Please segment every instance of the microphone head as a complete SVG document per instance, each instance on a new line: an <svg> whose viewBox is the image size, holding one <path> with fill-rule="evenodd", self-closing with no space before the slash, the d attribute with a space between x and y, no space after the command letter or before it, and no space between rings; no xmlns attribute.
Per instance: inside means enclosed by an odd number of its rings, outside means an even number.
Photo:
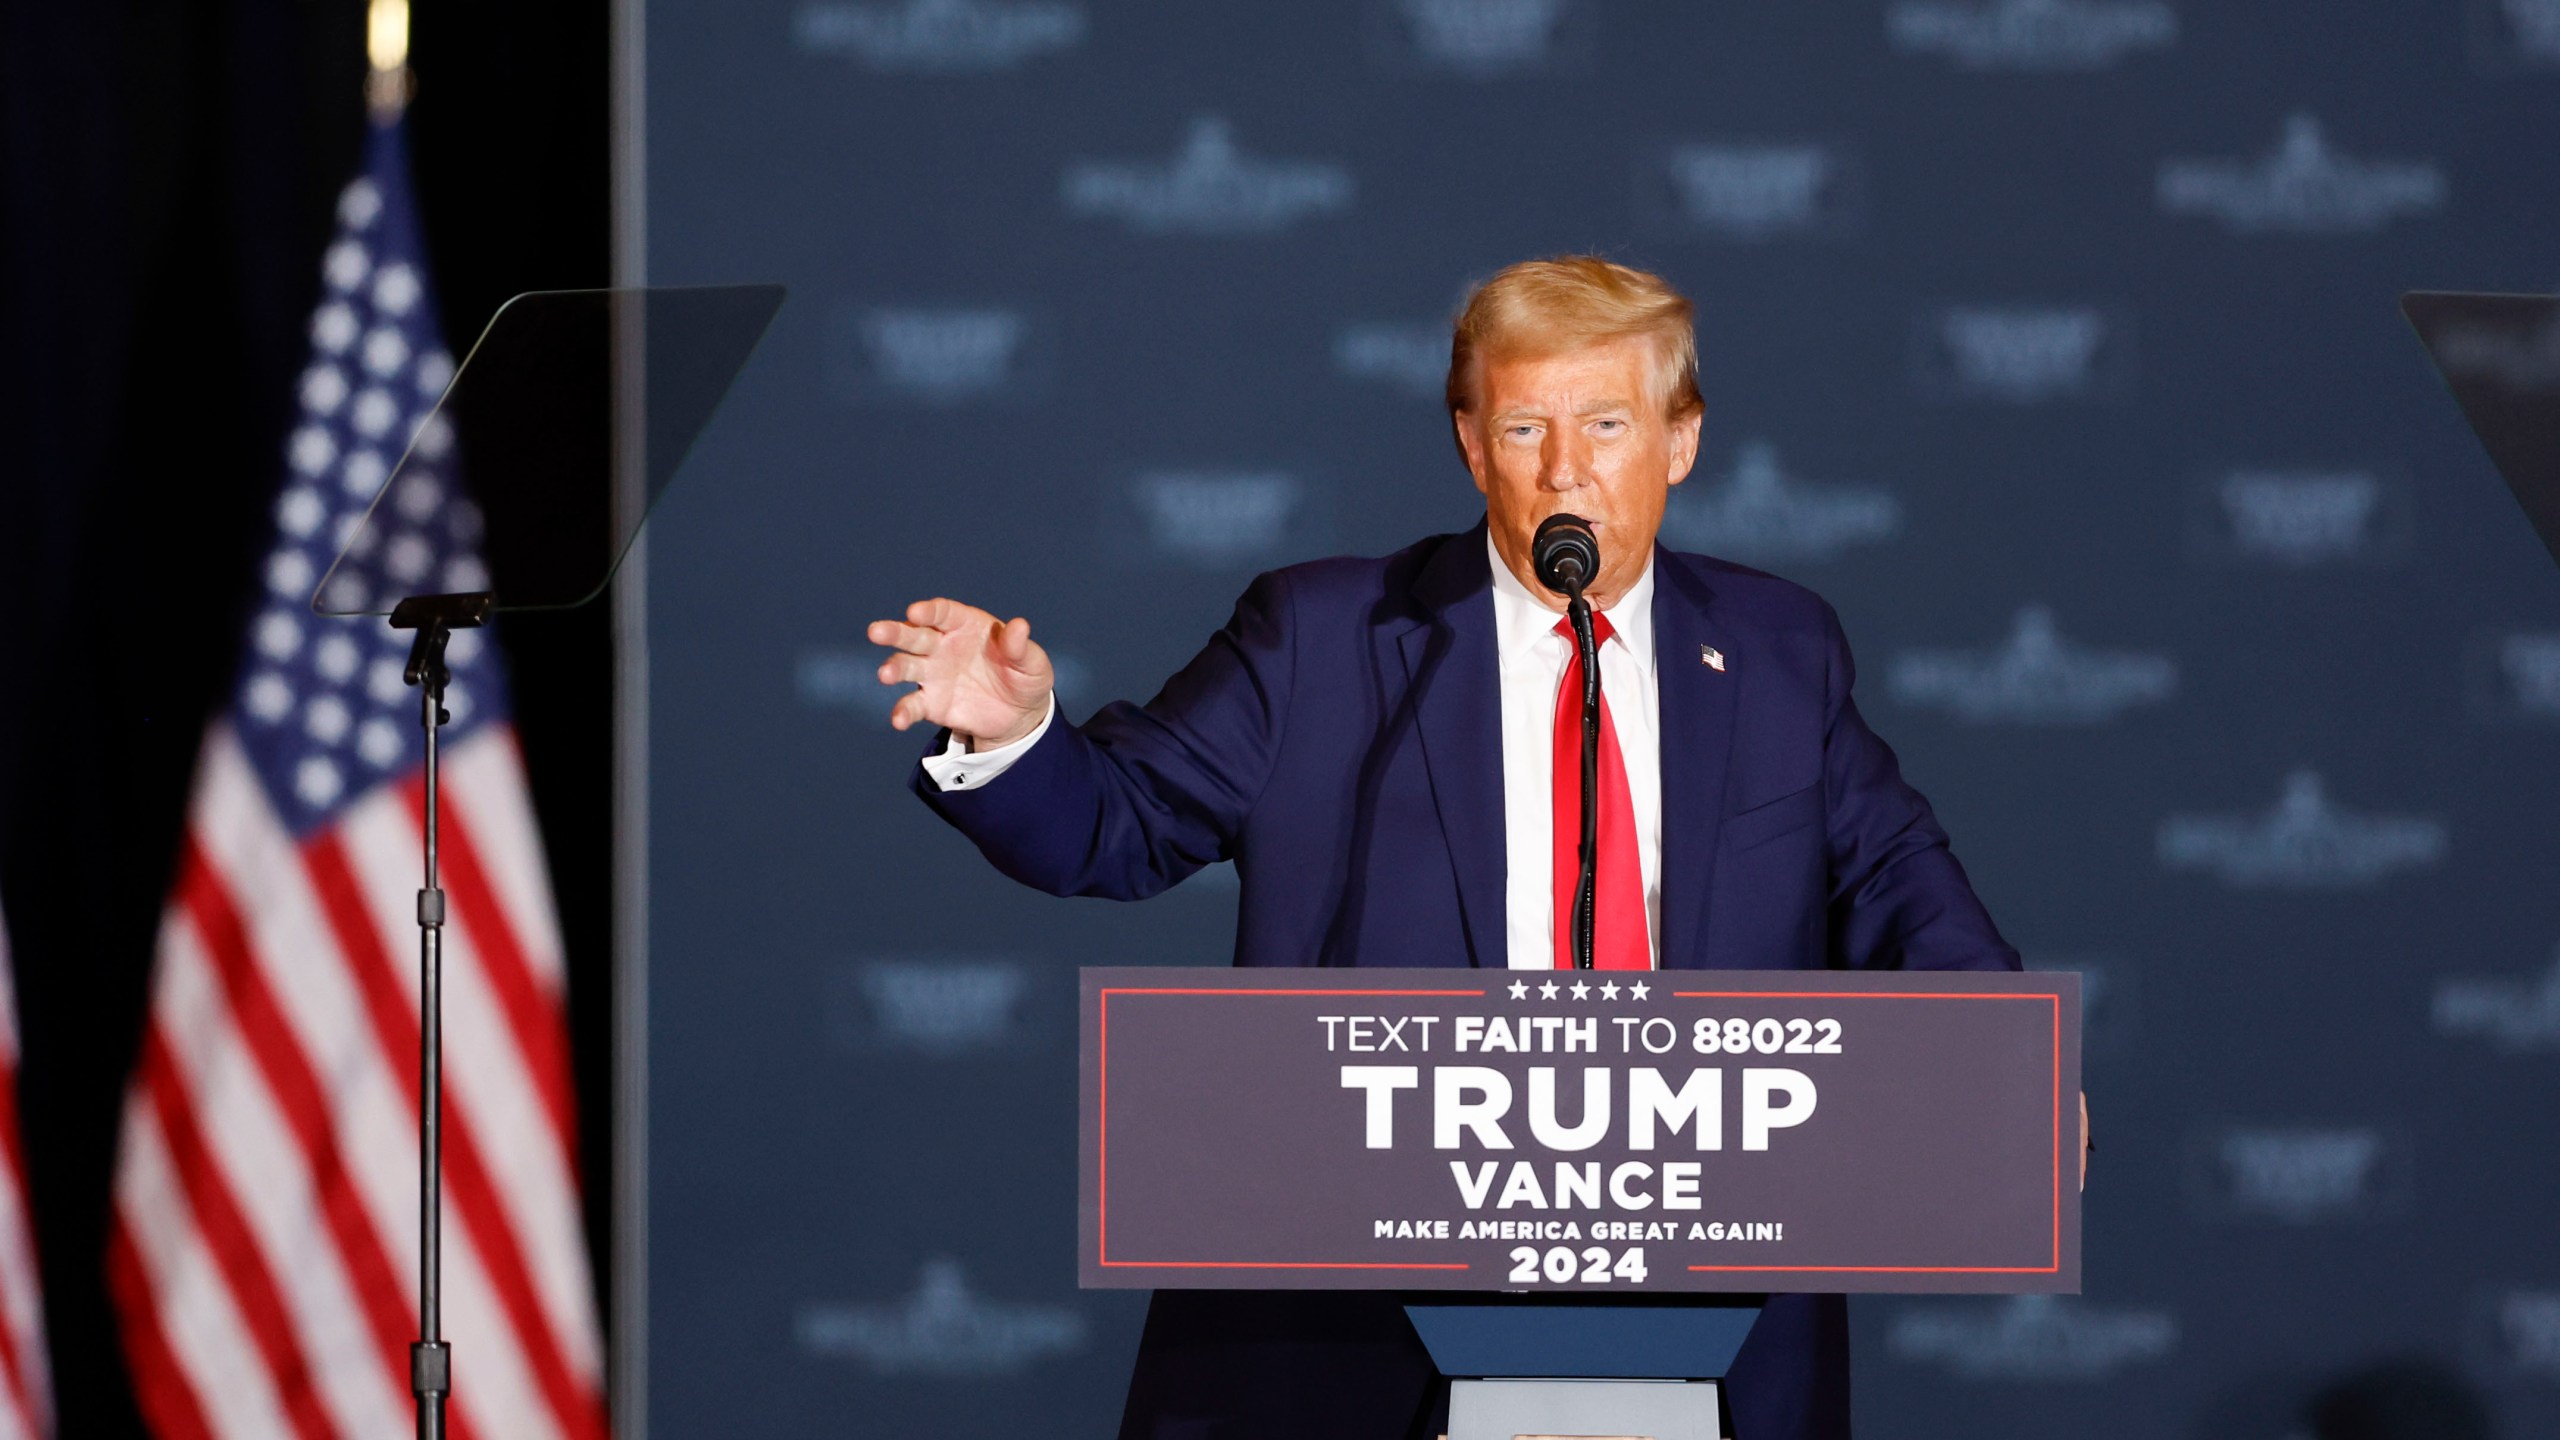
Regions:
<svg viewBox="0 0 2560 1440"><path fill-rule="evenodd" d="M1581 517L1560 512L1543 520L1534 534L1532 544L1533 569L1541 584L1559 594L1576 595L1595 578L1600 566L1599 547L1590 523Z"/></svg>

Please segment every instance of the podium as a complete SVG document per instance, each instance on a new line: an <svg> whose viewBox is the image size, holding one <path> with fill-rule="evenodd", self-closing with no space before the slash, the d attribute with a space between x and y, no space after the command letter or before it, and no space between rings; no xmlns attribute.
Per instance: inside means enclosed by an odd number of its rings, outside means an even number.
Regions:
<svg viewBox="0 0 2560 1440"><path fill-rule="evenodd" d="M1087 1288L1359 1289L1395 1291L1450 1391L1450 1440L1555 1435L1724 1440L1719 1390L1769 1291L2077 1292L2079 977L2068 973L1614 972L1096 968L1083 971L1080 1279Z"/></svg>

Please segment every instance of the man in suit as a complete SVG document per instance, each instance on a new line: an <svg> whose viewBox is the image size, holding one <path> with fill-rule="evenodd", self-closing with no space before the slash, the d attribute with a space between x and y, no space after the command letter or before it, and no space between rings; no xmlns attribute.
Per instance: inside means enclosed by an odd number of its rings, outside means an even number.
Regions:
<svg viewBox="0 0 2560 1440"><path fill-rule="evenodd" d="M1318 560L1257 577L1210 643L1146 705L1112 704L1078 727L1056 714L1050 664L1027 625L941 598L869 629L892 653L879 678L918 686L895 701L892 724L942 727L913 786L1008 876L1052 893L1143 899L1217 860L1234 860L1242 884L1237 964L1558 967L1579 870L1581 664L1529 554L1539 522L1563 512L1590 520L1602 559L1586 594L1599 618L1603 700L1594 955L1601 968L2017 968L1931 814L1851 700L1851 656L1833 609L1800 585L1655 544L1668 493L1693 468L1702 420L1691 305L1657 277L1587 256L1513 265L1478 288L1455 324L1447 399L1458 444L1487 509L1483 523L1377 559ZM1392 1296L1167 1292L1152 1305L1121 1434L1125 1440L1401 1438L1432 1433L1433 1371ZM1737 1440L1828 1440L1849 1435L1846 1307L1839 1296L1772 1296L1725 1385Z"/></svg>

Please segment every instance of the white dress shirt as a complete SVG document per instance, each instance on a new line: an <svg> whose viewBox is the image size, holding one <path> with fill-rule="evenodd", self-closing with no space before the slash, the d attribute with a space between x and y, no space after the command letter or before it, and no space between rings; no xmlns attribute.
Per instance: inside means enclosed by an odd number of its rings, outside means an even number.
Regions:
<svg viewBox="0 0 2560 1440"><path fill-rule="evenodd" d="M1559 688L1572 654L1572 641L1552 632L1560 613L1548 610L1504 564L1488 538L1499 669L1505 826L1507 961L1513 969L1553 969L1555 928L1552 840L1553 729ZM1631 793L1648 930L1648 952L1656 968L1660 965L1660 878L1661 778L1656 667L1651 621L1652 574L1649 566L1618 604L1606 610L1615 633L1601 648L1601 678ZM992 782L1042 737L1058 717L1053 694L1046 717L1029 735L1004 746L971 753L955 738L922 762L931 780L943 790L978 789Z"/></svg>
<svg viewBox="0 0 2560 1440"><path fill-rule="evenodd" d="M1552 631L1561 614L1547 609L1501 560L1488 538L1500 673L1506 840L1506 922L1508 961L1512 969L1553 969L1555 961L1553 738L1558 691L1573 653L1573 641ZM1648 954L1659 969L1661 784L1657 682L1651 618L1652 577L1650 565L1619 603L1605 611L1615 633L1599 650L1602 687L1627 775L1634 816L1648 933Z"/></svg>
<svg viewBox="0 0 2560 1440"><path fill-rule="evenodd" d="M1016 741L984 751L967 750L957 735L952 735L941 753L925 757L922 763L928 775L940 790L977 789L1001 774L1043 737L1057 717L1057 706L1053 690L1043 719L1033 731Z"/></svg>

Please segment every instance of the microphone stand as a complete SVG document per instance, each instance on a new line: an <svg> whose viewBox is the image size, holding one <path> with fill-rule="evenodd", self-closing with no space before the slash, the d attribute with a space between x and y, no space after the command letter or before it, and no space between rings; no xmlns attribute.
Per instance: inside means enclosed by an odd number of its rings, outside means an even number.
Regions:
<svg viewBox="0 0 2560 1440"><path fill-rule="evenodd" d="M421 722L424 734L424 882L416 902L420 934L420 1339L411 1346L411 1376L419 1440L444 1440L451 1353L440 1334L441 929L445 920L445 895L438 885L438 740L440 727L451 719L443 704L450 677L445 653L452 629L484 625L493 607L493 597L486 593L408 597L397 604L388 620L392 628L417 631L403 679L421 690Z"/></svg>
<svg viewBox="0 0 2560 1440"><path fill-rule="evenodd" d="M1567 611L1581 662L1582 697L1579 873L1571 921L1572 959L1577 970L1593 969L1597 816L1598 751L1601 693L1598 651L1590 606L1578 581L1571 584Z"/></svg>

